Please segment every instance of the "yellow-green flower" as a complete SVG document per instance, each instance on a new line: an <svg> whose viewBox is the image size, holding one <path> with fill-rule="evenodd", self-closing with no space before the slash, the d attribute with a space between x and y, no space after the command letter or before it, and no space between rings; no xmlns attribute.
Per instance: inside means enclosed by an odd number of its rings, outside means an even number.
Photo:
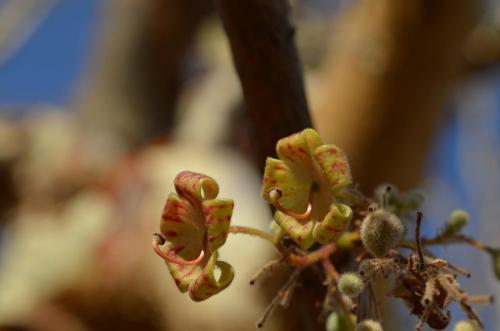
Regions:
<svg viewBox="0 0 500 331"><path fill-rule="evenodd" d="M352 211L350 207L337 201L336 199L351 182L350 169L345 155L342 150L333 145L323 144L318 133L312 129L306 129L300 132L279 140L276 147L278 158L267 158L261 194L265 199L276 207L275 220L284 230L292 240L305 249L309 247L315 242L326 244L338 237L352 217Z"/></svg>
<svg viewBox="0 0 500 331"><path fill-rule="evenodd" d="M231 217L234 204L232 200L224 199L216 199L219 189L215 180L205 175L186 171L177 175L174 183L177 194L171 193L168 198L162 214L160 226L161 234L155 234L153 238L153 247L156 253L163 258L177 286L181 292L189 291L189 296L195 301L202 301L226 288L232 281L234 277L234 272L231 265L218 259L217 249L225 243L229 230ZM214 271L216 267L220 270L220 276L216 277Z"/></svg>

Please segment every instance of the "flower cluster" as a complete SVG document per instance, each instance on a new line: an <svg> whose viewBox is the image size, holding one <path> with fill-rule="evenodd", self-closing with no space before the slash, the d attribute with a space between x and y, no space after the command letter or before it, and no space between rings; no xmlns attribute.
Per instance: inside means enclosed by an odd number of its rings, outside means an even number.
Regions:
<svg viewBox="0 0 500 331"><path fill-rule="evenodd" d="M316 242L326 244L334 240L344 229L352 217L352 211L350 207L340 202L339 197L344 189L351 183L350 169L345 155L342 150L335 146L323 144L318 133L312 129L306 129L300 132L279 140L276 149L279 159L267 158L261 194L264 199L275 206L277 210L274 217L276 222L292 240L304 249L308 248Z"/></svg>

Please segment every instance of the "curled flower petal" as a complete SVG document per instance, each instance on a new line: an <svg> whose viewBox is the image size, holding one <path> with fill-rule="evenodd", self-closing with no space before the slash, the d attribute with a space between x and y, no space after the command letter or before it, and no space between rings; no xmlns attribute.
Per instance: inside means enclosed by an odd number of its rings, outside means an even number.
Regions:
<svg viewBox="0 0 500 331"><path fill-rule="evenodd" d="M336 239L345 228L347 224L351 221L353 213L350 207L346 205L342 204L335 203L331 205L330 210L321 222L316 223L313 232L314 239L318 242L322 244L327 244L331 242Z"/></svg>
<svg viewBox="0 0 500 331"><path fill-rule="evenodd" d="M314 150L322 144L319 134L314 129L306 129L302 131L281 139L277 142L276 150L279 158L285 162L295 173L308 177L314 172L314 166L312 157Z"/></svg>
<svg viewBox="0 0 500 331"><path fill-rule="evenodd" d="M218 256L215 252L212 256L203 270L195 280L189 285L189 294L192 300L197 301L202 301L223 290L231 283L234 277L234 271L231 265L223 261L217 260ZM220 276L215 276L215 269L218 268L220 272Z"/></svg>
<svg viewBox="0 0 500 331"><path fill-rule="evenodd" d="M352 180L350 169L345 153L339 148L333 145L322 145L315 149L314 154L315 158L322 168L325 175L326 175L331 186L331 190L336 193L340 191L350 184Z"/></svg>
<svg viewBox="0 0 500 331"><path fill-rule="evenodd" d="M177 175L174 181L174 185L178 195L189 200L191 202L200 202L206 199L214 199L218 194L219 189L218 185L214 179L208 176L188 171L184 171Z"/></svg>
<svg viewBox="0 0 500 331"><path fill-rule="evenodd" d="M267 158L261 194L264 199L270 203L274 203L273 202L269 194L272 190L278 188L281 192L279 202L282 207L293 212L299 213L305 210L307 206L307 200L312 181L306 177L295 175L285 162L272 158Z"/></svg>
<svg viewBox="0 0 500 331"><path fill-rule="evenodd" d="M278 225L283 228L286 234L302 248L305 249L309 248L314 242L313 234L314 220L309 220L303 223L290 216L283 213L278 210L275 214L275 220Z"/></svg>
<svg viewBox="0 0 500 331"><path fill-rule="evenodd" d="M174 194L170 194L165 205L160 226L161 233L165 238L169 244L169 248L175 252L181 258L185 260L192 260L196 258L200 255L200 251L203 249L205 232L204 226L205 220L204 215L193 206L189 201L181 199Z"/></svg>
<svg viewBox="0 0 500 331"><path fill-rule="evenodd" d="M229 230L231 217L234 205L233 200L218 199L214 200L207 200L203 201L203 212L205 215L206 220L207 236L208 245L211 251L214 251L223 245L226 241Z"/></svg>
<svg viewBox="0 0 500 331"><path fill-rule="evenodd" d="M197 279L201 273L201 269L199 265L186 265L171 263L166 262L166 264L172 277L174 280L176 285L180 291L184 293L189 290L189 285Z"/></svg>

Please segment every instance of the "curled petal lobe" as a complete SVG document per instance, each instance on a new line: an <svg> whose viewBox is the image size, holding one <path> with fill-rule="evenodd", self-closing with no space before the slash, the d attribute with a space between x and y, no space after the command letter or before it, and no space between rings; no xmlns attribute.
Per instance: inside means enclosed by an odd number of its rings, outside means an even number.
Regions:
<svg viewBox="0 0 500 331"><path fill-rule="evenodd" d="M215 200L205 200L202 205L204 216L205 214L205 223L207 231L207 244L212 252L214 251L223 245L226 241L229 230L231 217L234 205L233 200L221 199L217 199Z"/></svg>
<svg viewBox="0 0 500 331"><path fill-rule="evenodd" d="M186 292L188 289L190 284L198 278L201 273L201 269L199 265L184 265L172 263L165 262L173 279L174 279L176 285L181 292Z"/></svg>
<svg viewBox="0 0 500 331"><path fill-rule="evenodd" d="M321 222L316 223L313 232L314 239L318 242L322 244L327 244L338 238L340 234L345 228L352 218L353 213L350 207L346 205L342 204L335 203L331 205L330 210Z"/></svg>
<svg viewBox="0 0 500 331"><path fill-rule="evenodd" d="M332 191L338 193L352 182L352 179L349 165L345 154L341 149L334 145L322 145L314 150L314 156L322 169L328 180Z"/></svg>
<svg viewBox="0 0 500 331"><path fill-rule="evenodd" d="M267 158L261 194L265 200L272 204L273 202L270 196L270 192L274 189L279 189L281 193L279 200L280 205L284 208L291 211L299 213L306 209L308 201L308 196L312 181L306 177L302 176L296 176L285 162L272 158Z"/></svg>
<svg viewBox="0 0 500 331"><path fill-rule="evenodd" d="M199 275L189 286L189 295L193 301L202 301L221 291L230 285L234 277L234 271L231 265L223 261L219 261L218 258L217 253L214 253ZM220 272L220 276L215 276L215 271L216 267Z"/></svg>
<svg viewBox="0 0 500 331"><path fill-rule="evenodd" d="M201 174L193 172L187 171L183 171L177 175L174 181L175 188L179 196L188 200L193 203L197 201L200 202L206 199L214 199L218 194L219 189L218 185L214 179L208 176Z"/></svg>
<svg viewBox="0 0 500 331"><path fill-rule="evenodd" d="M301 222L292 217L285 214L279 211L275 212L275 220L277 224L281 227L290 238L302 248L305 249L309 248L314 242L313 233L313 229L315 221L310 219L305 222Z"/></svg>
<svg viewBox="0 0 500 331"><path fill-rule="evenodd" d="M312 157L314 150L322 144L319 134L314 129L306 129L302 131L281 139L277 143L276 149L278 157L286 163L296 174L301 176L310 177L311 173L315 171Z"/></svg>

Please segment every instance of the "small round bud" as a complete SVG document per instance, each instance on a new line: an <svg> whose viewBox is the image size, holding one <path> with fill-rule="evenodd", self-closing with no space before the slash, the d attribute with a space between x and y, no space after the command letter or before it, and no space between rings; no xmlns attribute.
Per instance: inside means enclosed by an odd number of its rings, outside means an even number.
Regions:
<svg viewBox="0 0 500 331"><path fill-rule="evenodd" d="M381 324L379 322L369 319L368 319L359 323L356 328L356 331L383 331Z"/></svg>
<svg viewBox="0 0 500 331"><path fill-rule="evenodd" d="M426 199L426 196L422 191L418 190L417 190L409 192L406 196L405 201L406 207L412 210L418 210L422 208L425 203Z"/></svg>
<svg viewBox="0 0 500 331"><path fill-rule="evenodd" d="M470 320L463 320L458 322L457 322L454 327L453 331L482 331L481 327L480 327L476 321Z"/></svg>
<svg viewBox="0 0 500 331"><path fill-rule="evenodd" d="M386 256L390 249L396 245L400 240L404 231L404 226L396 215L383 209L379 209L366 216L362 224L360 232L362 242L368 251L376 257L382 258Z"/></svg>
<svg viewBox="0 0 500 331"><path fill-rule="evenodd" d="M354 297L359 295L363 291L364 284L360 276L356 273L345 273L340 276L338 283L338 287L341 293L350 297Z"/></svg>
<svg viewBox="0 0 500 331"><path fill-rule="evenodd" d="M460 209L456 209L458 210L455 210L450 214L449 219L446 225L445 232L449 234L454 234L459 233L462 229L469 221L469 214L465 211Z"/></svg>
<svg viewBox="0 0 500 331"><path fill-rule="evenodd" d="M348 330L348 326L344 316L340 314L333 312L328 317L326 323L326 331L346 331Z"/></svg>

